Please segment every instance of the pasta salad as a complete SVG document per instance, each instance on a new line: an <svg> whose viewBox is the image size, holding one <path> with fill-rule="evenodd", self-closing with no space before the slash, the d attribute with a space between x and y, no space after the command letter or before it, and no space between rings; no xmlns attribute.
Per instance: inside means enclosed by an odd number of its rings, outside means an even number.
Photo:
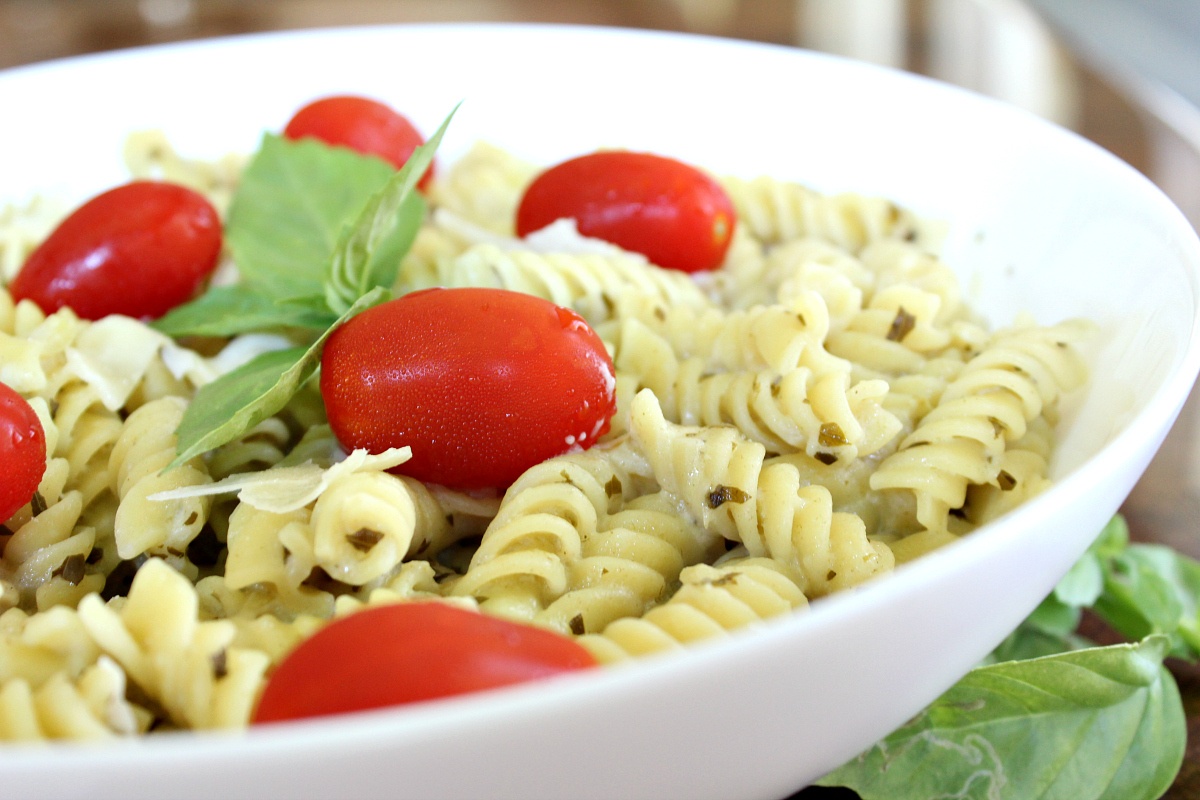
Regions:
<svg viewBox="0 0 1200 800"><path fill-rule="evenodd" d="M1076 345L1089 329L1081 320L1045 326L1026 319L994 331L973 315L928 223L888 199L823 193L778 178L707 177L729 204L695 263L665 268L615 234L586 230L586 212L521 231L521 205L546 169L482 142L454 163L412 170L399 188L394 164L304 137L266 137L258 154L209 162L182 157L159 132L131 135L125 156L133 179L188 187L210 203L225 233L205 295L152 321L127 311L85 318L71 304L49 309L18 290L26 263L68 211L47 201L0 212L0 379L27 402L45 435L45 465L32 495L0 527L0 740L95 739L171 729L238 729L252 723L265 690L300 644L369 608L429 602L548 631L601 665L657 653L802 609L832 592L850 591L995 519L1046 488L1059 399L1087 379ZM409 414L434 428L360 446L345 423L394 402L385 394L347 411L360 389L331 401L336 341L385 304L465 289L518 294L561 310L562 327L587 338L585 356L542 353L477 391L466 384L417 383ZM516 405L570 397L512 430L470 428L494 404L506 419L517 413L496 398L519 383ZM252 405L212 388L262 378L254 365L287 360ZM458 427L465 428L454 469L415 467ZM546 431L551 444L508 465L525 443ZM578 395L579 361L588 359L595 395ZM281 219L304 205L324 205L318 219ZM499 350L512 326L498 326L483 337ZM434 310L422 322L432 324L472 317ZM410 332L385 349L402 351L421 336ZM452 414L445 407L461 394L472 401ZM291 239L255 226L296 228ZM470 471L499 459L505 469Z"/></svg>

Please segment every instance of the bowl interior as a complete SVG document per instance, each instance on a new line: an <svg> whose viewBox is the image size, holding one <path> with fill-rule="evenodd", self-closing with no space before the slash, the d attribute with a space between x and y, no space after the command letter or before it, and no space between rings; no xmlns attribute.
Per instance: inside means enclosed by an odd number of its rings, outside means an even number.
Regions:
<svg viewBox="0 0 1200 800"><path fill-rule="evenodd" d="M1043 323L1084 315L1099 325L1090 349L1092 383L1065 410L1053 471L1060 484L1027 507L961 543L848 597L833 597L806 615L698 652L580 681L436 707L371 715L366 721L329 721L238 740L208 739L199 748L173 739L135 749L0 756L0 765L37 786L99 768L126 797L144 792L125 769L188 770L199 793L254 785L295 790L325 786L316 769L369 788L389 758L420 758L454 772L472 756L497 769L477 786L540 796L568 786L574 794L654 793L661 788L695 796L784 794L857 752L936 696L1002 637L1044 595L1117 506L1157 447L1195 378L1198 362L1196 313L1200 252L1190 225L1147 180L1102 151L1021 111L927 80L798 50L695 37L598 29L479 25L355 29L235 38L80 59L0 73L0 106L25 112L0 130L0 204L43 192L78 199L123 179L120 151L128 131L161 127L185 155L212 156L252 150L263 130L277 130L298 106L322 93L353 92L387 99L429 132L462 100L439 157L449 162L481 137L543 164L604 145L653 150L745 178L768 173L826 190L885 195L950 225L944 257L958 272L970 301L997 326L1026 311ZM711 730L717 724L755 732L721 752L722 764L743 755L747 763L713 775ZM584 751L620 770L555 761ZM442 775L434 790L470 789L467 777ZM307 753L304 766L286 766L297 752Z"/></svg>

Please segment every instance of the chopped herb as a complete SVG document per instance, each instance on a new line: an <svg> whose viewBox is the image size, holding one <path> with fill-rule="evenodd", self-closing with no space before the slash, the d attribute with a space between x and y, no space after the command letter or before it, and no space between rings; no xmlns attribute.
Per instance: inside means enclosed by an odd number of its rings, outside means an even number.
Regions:
<svg viewBox="0 0 1200 800"><path fill-rule="evenodd" d="M826 422L821 425L818 438L819 444L826 447L832 447L846 445L847 441L845 434L838 424L834 422Z"/></svg>
<svg viewBox="0 0 1200 800"><path fill-rule="evenodd" d="M79 554L72 554L65 559L58 569L51 574L60 576L66 581L74 585L78 585L85 575L85 559L83 555Z"/></svg>
<svg viewBox="0 0 1200 800"><path fill-rule="evenodd" d="M223 648L212 655L211 660L214 674L217 679L225 678L228 673L227 652L227 648Z"/></svg>
<svg viewBox="0 0 1200 800"><path fill-rule="evenodd" d="M900 342L913 330L916 324L916 318L905 310L902 306L897 311L896 315L892 322L886 337L889 341Z"/></svg>
<svg viewBox="0 0 1200 800"><path fill-rule="evenodd" d="M365 553L369 551L385 537L381 532L372 529L364 528L358 530L345 536L346 541L355 549Z"/></svg>
<svg viewBox="0 0 1200 800"><path fill-rule="evenodd" d="M707 495L707 500L708 506L712 509L716 509L728 502L743 503L750 499L751 495L739 488L722 485L718 485L709 491Z"/></svg>
<svg viewBox="0 0 1200 800"><path fill-rule="evenodd" d="M622 483L618 477L614 475L605 485L605 490L606 494L609 498L620 496L623 492L623 487Z"/></svg>

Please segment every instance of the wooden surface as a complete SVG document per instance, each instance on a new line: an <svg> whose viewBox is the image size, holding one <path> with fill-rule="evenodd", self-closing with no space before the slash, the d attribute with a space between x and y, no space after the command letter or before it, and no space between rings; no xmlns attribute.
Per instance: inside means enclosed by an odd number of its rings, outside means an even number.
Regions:
<svg viewBox="0 0 1200 800"><path fill-rule="evenodd" d="M0 0L0 68L113 48L246 32L329 25L467 20L568 22L679 30L825 49L925 73L1017 102L1073 128L1125 159L1164 187L1194 223L1200 221L1200 149L1145 104L1144 97L1119 78L1085 65L1014 0L949 4L928 0L850 0L834 3L817 0L590 0L572 3L553 0L403 0L255 0ZM1200 558L1200 495L1194 463L1200 455L1200 401L1193 397L1161 451L1124 507L1135 538L1166 543ZM1190 736L1187 758L1168 799L1200 798L1200 668L1177 664L1173 666L1187 706ZM804 789L792 800L842 800L856 796L843 790Z"/></svg>

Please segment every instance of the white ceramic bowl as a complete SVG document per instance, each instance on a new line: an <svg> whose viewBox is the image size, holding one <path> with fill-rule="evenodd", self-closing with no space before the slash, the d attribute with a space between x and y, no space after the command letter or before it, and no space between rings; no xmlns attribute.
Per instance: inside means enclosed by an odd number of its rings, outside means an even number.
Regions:
<svg viewBox="0 0 1200 800"><path fill-rule="evenodd" d="M820 187L883 194L951 224L945 258L959 269L974 303L998 324L1027 309L1044 323L1084 314L1102 326L1086 397L1067 412L1053 469L1057 487L995 524L856 593L832 597L802 614L688 653L561 681L403 709L273 728L241 736L170 736L106 747L0 748L2 790L7 796L195 797L783 797L888 733L960 677L1036 605L1116 509L1165 435L1198 371L1197 304L1200 250L1191 228L1163 196L1133 170L1077 137L1012 108L926 80L792 49L693 37L596 29L480 25L356 29L236 38L52 63L0 74L0 203L44 190L82 197L124 178L118 154L127 131L162 127L185 154L218 156L229 150L252 150L264 129L278 129L299 104L328 92L352 91L388 99L431 131L457 101L464 100L439 157L449 160L481 136L545 164L605 144L655 150L737 175L774 174Z"/></svg>

